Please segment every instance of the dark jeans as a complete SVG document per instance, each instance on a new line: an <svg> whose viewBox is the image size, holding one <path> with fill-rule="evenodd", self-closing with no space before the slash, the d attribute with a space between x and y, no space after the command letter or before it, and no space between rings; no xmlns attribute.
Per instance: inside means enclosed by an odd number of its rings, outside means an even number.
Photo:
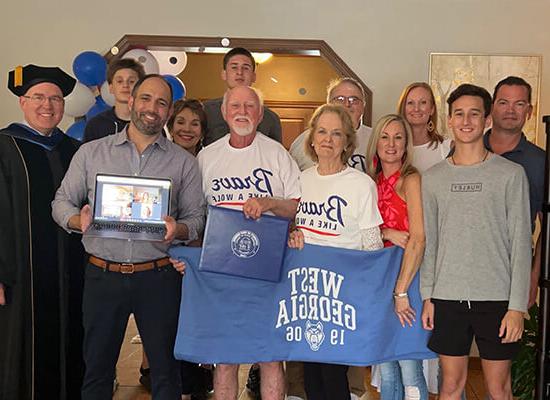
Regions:
<svg viewBox="0 0 550 400"><path fill-rule="evenodd" d="M349 367L344 365L304 362L304 384L306 393L308 400L350 400L350 395L349 386L347 376L347 371Z"/></svg>
<svg viewBox="0 0 550 400"><path fill-rule="evenodd" d="M82 393L82 400L104 400L111 399L116 365L130 313L134 314L143 345L150 364L152 385L152 397L156 400L176 400L181 398L181 382L179 362L174 359L173 352L177 327L181 290L181 275L170 266L132 274L125 274L106 271L89 263L86 270L83 304L83 320L85 333L84 344L84 357L86 368Z"/></svg>

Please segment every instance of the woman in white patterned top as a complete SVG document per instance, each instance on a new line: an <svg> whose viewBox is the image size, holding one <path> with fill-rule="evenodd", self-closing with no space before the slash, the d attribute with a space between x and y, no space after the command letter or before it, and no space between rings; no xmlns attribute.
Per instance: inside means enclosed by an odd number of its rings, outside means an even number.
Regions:
<svg viewBox="0 0 550 400"><path fill-rule="evenodd" d="M437 110L434 95L430 86L424 82L414 82L405 88L399 100L397 112L405 118L412 128L413 134L413 164L421 173L428 169L432 166L446 158L450 151L452 142L451 139L446 139L438 132L437 125Z"/></svg>

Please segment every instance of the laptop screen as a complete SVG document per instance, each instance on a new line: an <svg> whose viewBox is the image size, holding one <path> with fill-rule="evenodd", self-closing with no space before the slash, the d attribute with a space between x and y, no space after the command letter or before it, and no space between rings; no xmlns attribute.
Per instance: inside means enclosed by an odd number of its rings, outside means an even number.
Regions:
<svg viewBox="0 0 550 400"><path fill-rule="evenodd" d="M96 178L96 185L94 215L94 222L122 222L156 224L164 224L163 216L168 215L171 183L170 179L162 179L138 177L105 175L98 174Z"/></svg>

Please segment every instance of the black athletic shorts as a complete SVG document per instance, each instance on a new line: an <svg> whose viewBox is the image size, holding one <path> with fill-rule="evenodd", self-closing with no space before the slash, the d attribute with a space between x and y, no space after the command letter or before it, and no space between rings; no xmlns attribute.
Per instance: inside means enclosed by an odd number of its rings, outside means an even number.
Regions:
<svg viewBox="0 0 550 400"><path fill-rule="evenodd" d="M519 351L519 342L511 343L501 343L501 339L498 335L501 322L508 309L508 301L456 301L432 299L434 306L434 329L428 344L429 348L438 354L452 356L468 356L474 336L482 359L491 360L512 360Z"/></svg>

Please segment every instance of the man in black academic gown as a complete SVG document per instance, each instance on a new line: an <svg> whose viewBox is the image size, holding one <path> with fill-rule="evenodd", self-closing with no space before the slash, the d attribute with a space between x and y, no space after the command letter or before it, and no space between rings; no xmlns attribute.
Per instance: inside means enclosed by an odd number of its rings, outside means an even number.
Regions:
<svg viewBox="0 0 550 400"><path fill-rule="evenodd" d="M63 116L65 96L73 90L76 81L60 69L28 65L9 72L8 87L18 98L25 119L0 130L0 400L79 399L83 372L81 302L83 279L83 252L79 235L67 233L56 225L51 216L51 203L72 158L78 147L78 142L64 134L57 127Z"/></svg>

